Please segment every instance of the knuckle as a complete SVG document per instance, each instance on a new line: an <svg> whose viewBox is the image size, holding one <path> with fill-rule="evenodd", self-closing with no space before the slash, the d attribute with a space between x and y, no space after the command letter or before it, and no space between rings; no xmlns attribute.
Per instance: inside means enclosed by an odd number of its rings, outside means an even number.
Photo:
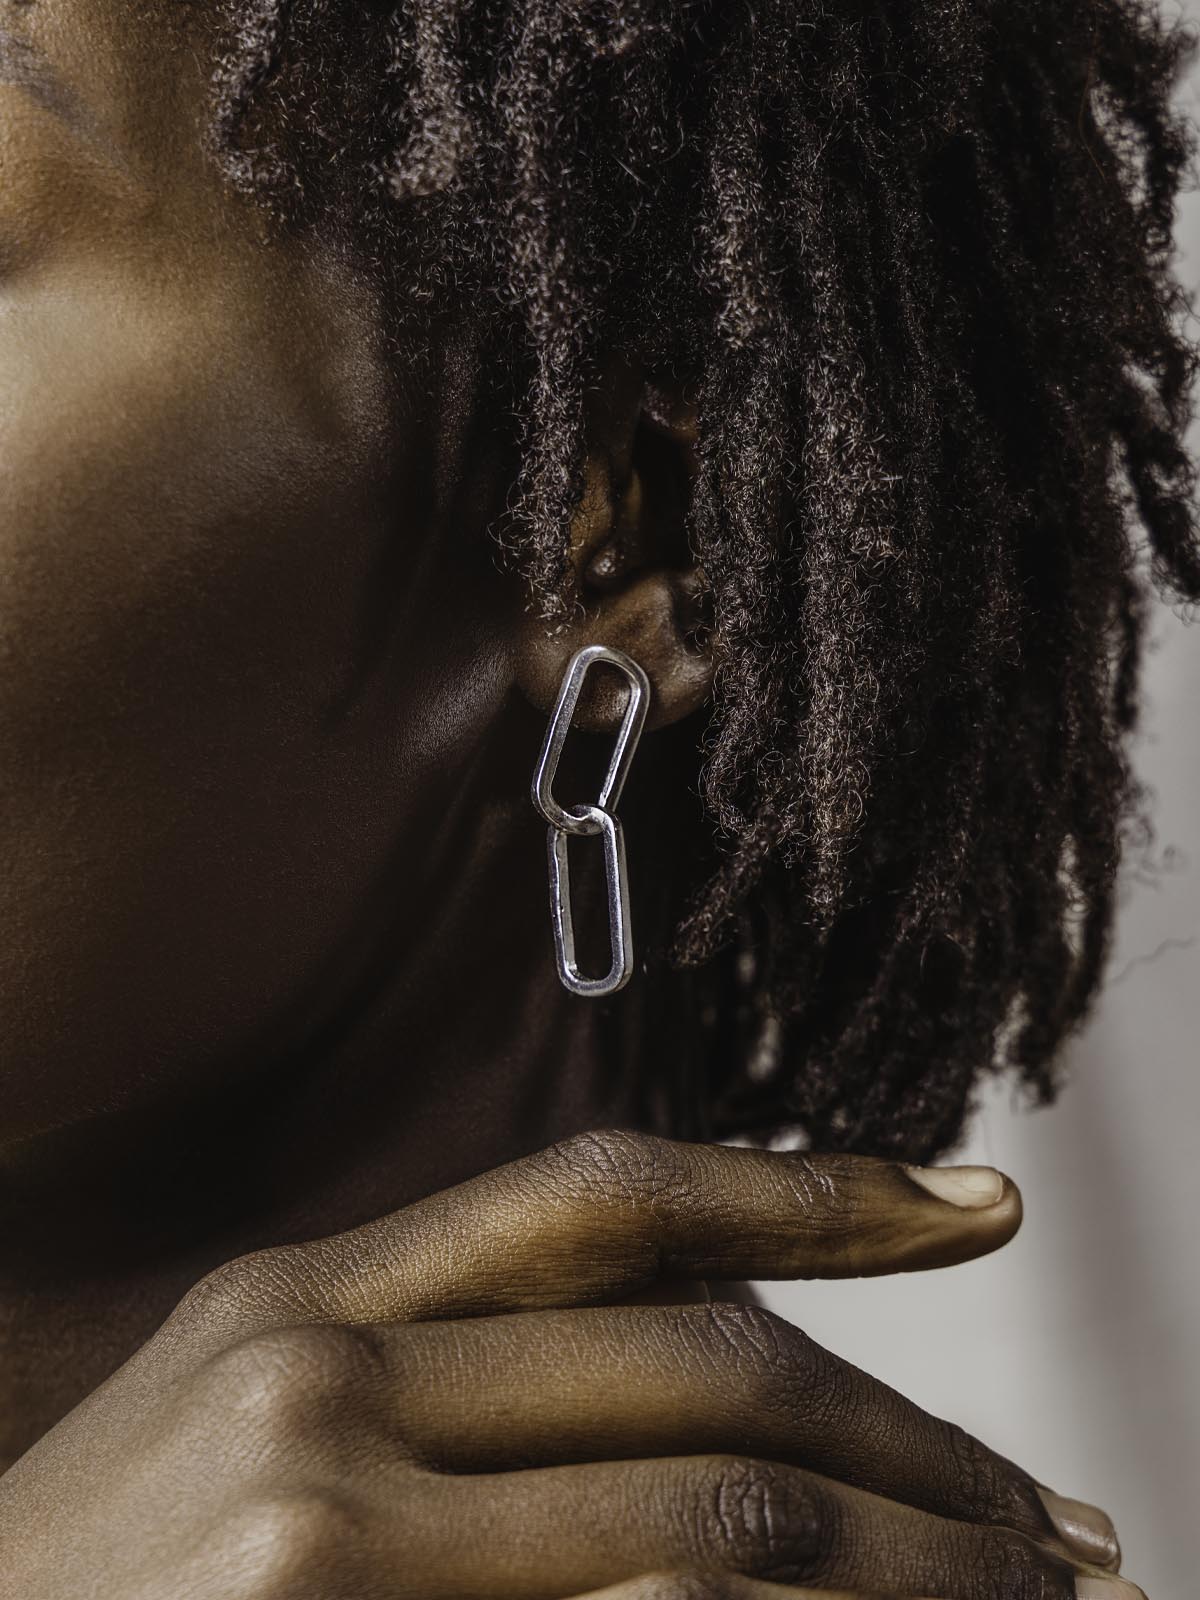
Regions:
<svg viewBox="0 0 1200 1600"><path fill-rule="evenodd" d="M201 1383L224 1415L265 1443L288 1445L319 1430L325 1418L336 1411L377 1372L381 1357L375 1337L369 1330L329 1325L317 1325L276 1329L249 1336L211 1356L203 1365Z"/></svg>
<svg viewBox="0 0 1200 1600"><path fill-rule="evenodd" d="M251 1252L218 1265L192 1286L175 1308L167 1325L186 1342L203 1348L206 1343L263 1328L290 1319L298 1320L306 1309L286 1265L294 1253L285 1247Z"/></svg>
<svg viewBox="0 0 1200 1600"><path fill-rule="evenodd" d="M715 1301L695 1308L701 1314L709 1343L732 1356L741 1365L777 1373L783 1365L790 1370L806 1368L812 1361L813 1342L800 1330L777 1314L762 1307L733 1302Z"/></svg>
<svg viewBox="0 0 1200 1600"><path fill-rule="evenodd" d="M642 1203L654 1190L656 1172L660 1170L667 1142L650 1135L616 1129L597 1129L577 1133L547 1148L539 1157L543 1166L573 1193L583 1186L593 1193L597 1189L617 1199Z"/></svg>
<svg viewBox="0 0 1200 1600"><path fill-rule="evenodd" d="M761 1307L719 1301L686 1309L688 1323L696 1332L698 1344L711 1362L732 1362L752 1390L756 1403L769 1412L793 1417L800 1410L812 1424L849 1408L843 1371L813 1339L786 1319Z"/></svg>
<svg viewBox="0 0 1200 1600"><path fill-rule="evenodd" d="M947 1422L942 1425L942 1441L955 1475L962 1510L975 1520L999 1523L1018 1528L1031 1527L1036 1529L1040 1525L1034 1507L1034 1491L1014 1468L964 1429L953 1423Z"/></svg>
<svg viewBox="0 0 1200 1600"><path fill-rule="evenodd" d="M232 1320L247 1310L252 1302L251 1283L253 1277L252 1258L246 1257L222 1263L196 1282L182 1298L171 1315L170 1324L188 1334L200 1334L228 1327Z"/></svg>
<svg viewBox="0 0 1200 1600"><path fill-rule="evenodd" d="M619 1284L624 1291L653 1280L663 1267L664 1238L672 1219L695 1203L699 1181L685 1146L652 1135L602 1128L576 1134L528 1158L523 1171L539 1211L557 1213L557 1224L575 1238L584 1233L595 1247L590 1260L594 1282L608 1292Z"/></svg>
<svg viewBox="0 0 1200 1600"><path fill-rule="evenodd" d="M364 1544L362 1520L346 1499L322 1490L307 1490L265 1495L241 1504L227 1521L221 1535L221 1569L236 1577L237 1588L259 1600L298 1600L318 1593L322 1575L350 1570Z"/></svg>
<svg viewBox="0 0 1200 1600"><path fill-rule="evenodd" d="M736 1572L783 1581L799 1581L820 1575L826 1568L837 1533L831 1508L810 1475L772 1463L735 1457L716 1458L708 1482L702 1485L698 1532L701 1556Z"/></svg>
<svg viewBox="0 0 1200 1600"><path fill-rule="evenodd" d="M948 1422L945 1426L944 1440L968 1500L975 1506L983 1506L992 1503L998 1486L998 1475L990 1458L990 1453L970 1434L957 1424Z"/></svg>
<svg viewBox="0 0 1200 1600"><path fill-rule="evenodd" d="M309 1317L322 1302L319 1293L314 1293L314 1278L319 1267L321 1242L311 1245L264 1248L220 1264L198 1281L179 1302L168 1323L184 1340L200 1344L239 1332L247 1333L289 1321L298 1322Z"/></svg>
<svg viewBox="0 0 1200 1600"><path fill-rule="evenodd" d="M976 1585L980 1593L990 1600L1062 1600L1075 1593L1074 1580L1067 1565L1039 1550L1029 1538L1000 1529L983 1529L980 1534L977 1556L978 1575Z"/></svg>

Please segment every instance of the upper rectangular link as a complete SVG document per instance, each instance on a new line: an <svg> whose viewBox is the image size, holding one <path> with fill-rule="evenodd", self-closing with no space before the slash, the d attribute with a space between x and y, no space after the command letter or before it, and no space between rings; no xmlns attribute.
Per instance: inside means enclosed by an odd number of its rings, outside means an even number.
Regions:
<svg viewBox="0 0 1200 1600"><path fill-rule="evenodd" d="M601 791L594 804L600 811L613 811L617 805L647 716L650 694L649 680L642 668L625 653L598 643L580 649L571 660L561 687L535 771L532 795L534 805L551 826L567 834L590 835L600 830L583 808L568 810L559 805L552 792L558 766L587 673L594 664L604 663L619 669L629 682L629 694Z"/></svg>

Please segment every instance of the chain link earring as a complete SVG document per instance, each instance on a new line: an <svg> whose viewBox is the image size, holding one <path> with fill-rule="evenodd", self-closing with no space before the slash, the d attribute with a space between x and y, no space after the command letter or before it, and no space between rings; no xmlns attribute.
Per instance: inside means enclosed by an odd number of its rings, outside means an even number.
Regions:
<svg viewBox="0 0 1200 1600"><path fill-rule="evenodd" d="M624 652L596 643L579 650L568 663L534 774L531 799L546 823L552 924L559 977L565 988L578 996L599 997L619 991L632 976L633 958L628 883L623 831L615 812L642 731L650 703L650 683L644 670ZM617 668L628 681L629 694L601 790L595 803L562 808L551 792L561 755L588 670L600 662ZM610 971L602 977L586 978L577 966L567 849L571 837L601 836L603 844L611 955Z"/></svg>

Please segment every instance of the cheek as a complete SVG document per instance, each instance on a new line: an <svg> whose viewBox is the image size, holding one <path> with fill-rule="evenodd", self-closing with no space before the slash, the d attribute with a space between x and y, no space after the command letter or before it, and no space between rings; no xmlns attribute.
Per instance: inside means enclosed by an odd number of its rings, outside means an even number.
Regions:
<svg viewBox="0 0 1200 1600"><path fill-rule="evenodd" d="M434 774L447 766L500 690L489 648L471 628L390 627L380 645L378 572L395 572L395 539L423 537L395 518L397 486L384 469L385 411L377 378L347 383L336 372L281 368L249 319L139 297L132 309L91 287L0 312L0 952L0 1141L123 1104L129 1097L226 1068L244 1052L281 1049L372 936L361 916ZM450 681L474 685L452 719L441 704ZM394 582L395 610L416 615L412 597Z"/></svg>

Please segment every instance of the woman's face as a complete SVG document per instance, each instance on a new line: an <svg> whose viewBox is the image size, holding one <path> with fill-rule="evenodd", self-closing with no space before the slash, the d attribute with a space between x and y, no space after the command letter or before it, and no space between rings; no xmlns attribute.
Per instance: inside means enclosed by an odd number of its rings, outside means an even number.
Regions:
<svg viewBox="0 0 1200 1600"><path fill-rule="evenodd" d="M462 536L488 513L467 495L458 438L435 405L413 418L384 355L375 300L365 282L338 254L276 237L257 207L229 190L202 150L213 42L203 6L146 7L131 28L128 9L105 0L0 2L0 1142L61 1125L206 1076L245 1053L282 1050L343 979L333 949L354 946L381 874L399 875L419 907L424 863L410 845L508 696L503 590L484 540Z"/></svg>

